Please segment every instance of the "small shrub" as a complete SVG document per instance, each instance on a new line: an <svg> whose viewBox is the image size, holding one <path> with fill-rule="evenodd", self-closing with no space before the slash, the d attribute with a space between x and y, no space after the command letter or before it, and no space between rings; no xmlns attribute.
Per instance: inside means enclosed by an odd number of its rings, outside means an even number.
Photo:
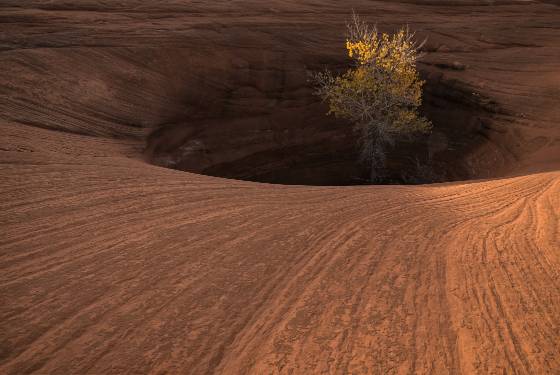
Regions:
<svg viewBox="0 0 560 375"><path fill-rule="evenodd" d="M347 25L347 33L346 48L349 56L352 60L352 67L342 75L336 75L327 70L313 75L313 79L317 85L316 94L328 103L330 109L328 113L351 121L359 133L362 159L370 163L370 180L373 182L379 179L378 171L385 163L385 148L389 145L393 145L396 138L430 131L432 125L427 119L419 115L418 110L422 100L422 89L424 82L419 77L416 67L416 62L420 56L418 50L422 47L415 42L413 33L409 32L408 28L402 28L393 35L378 32L376 26L372 27L363 21L354 13L351 21Z"/></svg>

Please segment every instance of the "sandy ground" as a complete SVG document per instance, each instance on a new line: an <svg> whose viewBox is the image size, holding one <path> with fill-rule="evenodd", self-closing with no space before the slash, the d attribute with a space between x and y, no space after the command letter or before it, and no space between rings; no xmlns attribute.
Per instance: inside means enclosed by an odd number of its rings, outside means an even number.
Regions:
<svg viewBox="0 0 560 375"><path fill-rule="evenodd" d="M27 1L3 0L0 13L0 374L315 374L560 374L560 74L560 6L538 2L485 2L481 5L431 1L422 3L310 1L168 1ZM219 71L228 51L274 51L271 60L295 47L303 57L330 48L352 6L384 27L411 22L440 50L428 55L427 62L462 60L470 69L444 73L472 84L508 110L496 116L488 147L473 152L473 165L491 172L507 171L507 176L467 182L416 186L324 187L269 185L210 177L152 166L143 157L146 136L203 94L205 73Z"/></svg>

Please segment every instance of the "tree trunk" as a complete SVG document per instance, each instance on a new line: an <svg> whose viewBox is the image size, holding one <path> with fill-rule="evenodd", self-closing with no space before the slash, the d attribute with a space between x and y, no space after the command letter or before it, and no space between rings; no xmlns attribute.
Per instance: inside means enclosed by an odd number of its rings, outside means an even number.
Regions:
<svg viewBox="0 0 560 375"><path fill-rule="evenodd" d="M370 174L369 181L370 183L374 183L376 181L377 177L376 163L375 159L372 159L370 162Z"/></svg>

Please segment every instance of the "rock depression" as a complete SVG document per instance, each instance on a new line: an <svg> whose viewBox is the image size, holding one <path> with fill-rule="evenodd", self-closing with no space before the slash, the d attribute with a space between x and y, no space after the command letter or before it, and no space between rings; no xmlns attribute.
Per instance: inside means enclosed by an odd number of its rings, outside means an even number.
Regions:
<svg viewBox="0 0 560 375"><path fill-rule="evenodd" d="M560 8L552 2L334 1L63 1L4 0L0 6L0 228L0 372L8 374L208 374L313 374L554 374L560 370L560 108ZM287 185L349 185L360 183L349 126L324 116L325 107L310 95L305 72L326 66L344 68L341 31L352 8L386 31L407 23L429 40L420 69L427 82L424 110L438 129L412 149L405 144L390 153L389 183L452 182L411 186L291 186ZM422 167L430 159L429 174Z"/></svg>

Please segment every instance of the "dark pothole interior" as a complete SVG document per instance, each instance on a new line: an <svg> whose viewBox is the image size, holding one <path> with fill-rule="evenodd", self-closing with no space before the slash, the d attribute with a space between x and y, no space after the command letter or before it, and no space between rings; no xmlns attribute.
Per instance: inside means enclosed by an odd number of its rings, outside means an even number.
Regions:
<svg viewBox="0 0 560 375"><path fill-rule="evenodd" d="M180 170L221 177L279 184L318 185L357 185L369 183L367 165L360 162L356 136L350 123L326 115L327 106L315 97L306 73L322 68L319 63L312 66L291 61L271 60L267 64L234 60L198 83L194 93L190 93L188 106L191 110L175 121L162 125L147 138L146 155L154 164ZM466 156L486 141L484 130L493 115L498 109L495 103L475 92L461 81L446 79L444 74L434 67L421 68L421 74L425 82L422 113L435 124L431 134L397 142L393 147L388 148L386 165L381 171L382 179L375 183L388 184L413 184L465 180L473 177L472 166L464 160Z"/></svg>

